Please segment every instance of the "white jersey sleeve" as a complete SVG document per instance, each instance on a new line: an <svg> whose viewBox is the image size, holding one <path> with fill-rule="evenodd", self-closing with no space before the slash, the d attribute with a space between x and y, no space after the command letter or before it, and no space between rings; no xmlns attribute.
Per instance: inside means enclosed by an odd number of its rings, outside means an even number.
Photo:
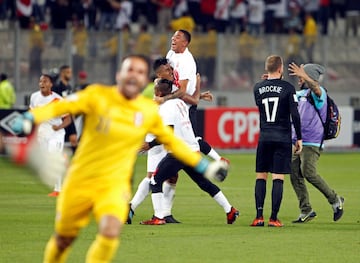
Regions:
<svg viewBox="0 0 360 263"><path fill-rule="evenodd" d="M173 126L174 131L175 135L176 135L185 141L191 149L195 151L199 151L199 145L195 137L191 123L189 117L189 113L188 108L184 101L180 99L173 99L169 100L162 104L160 106L159 112L162 118L165 125Z"/></svg>
<svg viewBox="0 0 360 263"><path fill-rule="evenodd" d="M176 83L180 81L181 80L189 80L188 84L186 88L186 93L190 95L191 95L195 92L196 88L196 76L197 70L195 61L192 55L188 49L187 49L182 53L175 53L174 51L170 50L167 55L167 58L174 71L174 82Z"/></svg>

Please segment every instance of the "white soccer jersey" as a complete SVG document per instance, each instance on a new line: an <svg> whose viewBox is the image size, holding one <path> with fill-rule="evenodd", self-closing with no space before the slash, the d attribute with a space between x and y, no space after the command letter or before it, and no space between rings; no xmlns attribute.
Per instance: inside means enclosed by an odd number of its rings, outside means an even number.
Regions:
<svg viewBox="0 0 360 263"><path fill-rule="evenodd" d="M65 133L65 129L61 129L57 131L53 130L52 125L60 125L63 121L61 117L57 117L50 120L46 122L41 123L38 128L38 134L37 134L40 145L44 147L51 152L56 151L62 151L64 146ZM32 94L30 98L30 103L29 107L32 109L38 107L64 99L61 96L54 92L47 96L43 96L40 91L37 91Z"/></svg>
<svg viewBox="0 0 360 263"><path fill-rule="evenodd" d="M160 105L159 112L162 118L165 125L173 126L174 131L175 135L179 137L185 141L192 150L196 151L200 151L199 145L195 137L191 123L189 117L189 113L188 108L184 101L180 99L172 99L167 101Z"/></svg>
<svg viewBox="0 0 360 263"><path fill-rule="evenodd" d="M171 50L167 53L166 58L168 59L169 63L173 69L174 79L175 85L180 80L189 80L188 84L186 88L186 93L192 96L196 89L196 76L197 70L195 61L190 51L186 47L186 50L182 53L176 53Z"/></svg>

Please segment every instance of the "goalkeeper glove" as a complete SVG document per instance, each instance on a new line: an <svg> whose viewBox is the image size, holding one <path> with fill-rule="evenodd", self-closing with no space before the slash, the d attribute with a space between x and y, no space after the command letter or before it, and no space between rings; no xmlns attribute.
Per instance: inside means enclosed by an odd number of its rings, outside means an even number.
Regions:
<svg viewBox="0 0 360 263"><path fill-rule="evenodd" d="M222 160L209 162L207 159L203 158L201 160L194 169L198 172L203 174L205 178L209 179L209 180L213 181L213 180L221 182L224 181L227 176L229 167L228 163Z"/></svg>
<svg viewBox="0 0 360 263"><path fill-rule="evenodd" d="M20 134L22 133L26 134L26 135L31 133L33 128L33 123L34 119L33 115L29 112L25 112L20 116L14 119L10 125L10 127L16 134Z"/></svg>

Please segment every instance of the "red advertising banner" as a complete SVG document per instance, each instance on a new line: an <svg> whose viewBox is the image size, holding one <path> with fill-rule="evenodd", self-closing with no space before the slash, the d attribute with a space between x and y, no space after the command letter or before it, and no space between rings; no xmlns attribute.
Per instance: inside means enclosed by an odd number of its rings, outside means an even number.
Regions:
<svg viewBox="0 0 360 263"><path fill-rule="evenodd" d="M204 138L212 147L219 148L256 148L259 135L259 116L258 109L254 107L252 108L229 108L213 108L205 109L204 120Z"/></svg>

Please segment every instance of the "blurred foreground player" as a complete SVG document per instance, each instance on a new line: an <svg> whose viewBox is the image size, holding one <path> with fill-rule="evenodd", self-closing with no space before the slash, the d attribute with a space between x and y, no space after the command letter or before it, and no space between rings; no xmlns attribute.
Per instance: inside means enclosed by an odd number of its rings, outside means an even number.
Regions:
<svg viewBox="0 0 360 263"><path fill-rule="evenodd" d="M164 125L158 113L158 106L154 102L139 95L142 89L146 84L149 72L149 63L145 57L138 55L133 55L125 58L116 76L117 86L108 87L98 84L90 85L84 90L72 95L57 103L34 109L15 120L12 126L14 131L21 132L24 125L31 120L37 124L54 117L65 113L78 114L84 114L85 122L84 128L79 146L72 159L65 179L62 191L57 199L55 229L55 233L50 239L45 249L44 262L49 263L55 263L66 262L71 245L81 230L89 223L90 217L93 215L98 225L98 233L87 253L85 262L89 263L102 262L111 262L119 245L119 236L123 225L126 221L129 209L129 200L131 193L131 181L138 150L141 146L147 133L153 133L162 144L178 158L185 163L210 178L226 179L227 166L222 162L214 162L210 163L199 154L194 152L181 140L174 136L170 128Z"/></svg>

